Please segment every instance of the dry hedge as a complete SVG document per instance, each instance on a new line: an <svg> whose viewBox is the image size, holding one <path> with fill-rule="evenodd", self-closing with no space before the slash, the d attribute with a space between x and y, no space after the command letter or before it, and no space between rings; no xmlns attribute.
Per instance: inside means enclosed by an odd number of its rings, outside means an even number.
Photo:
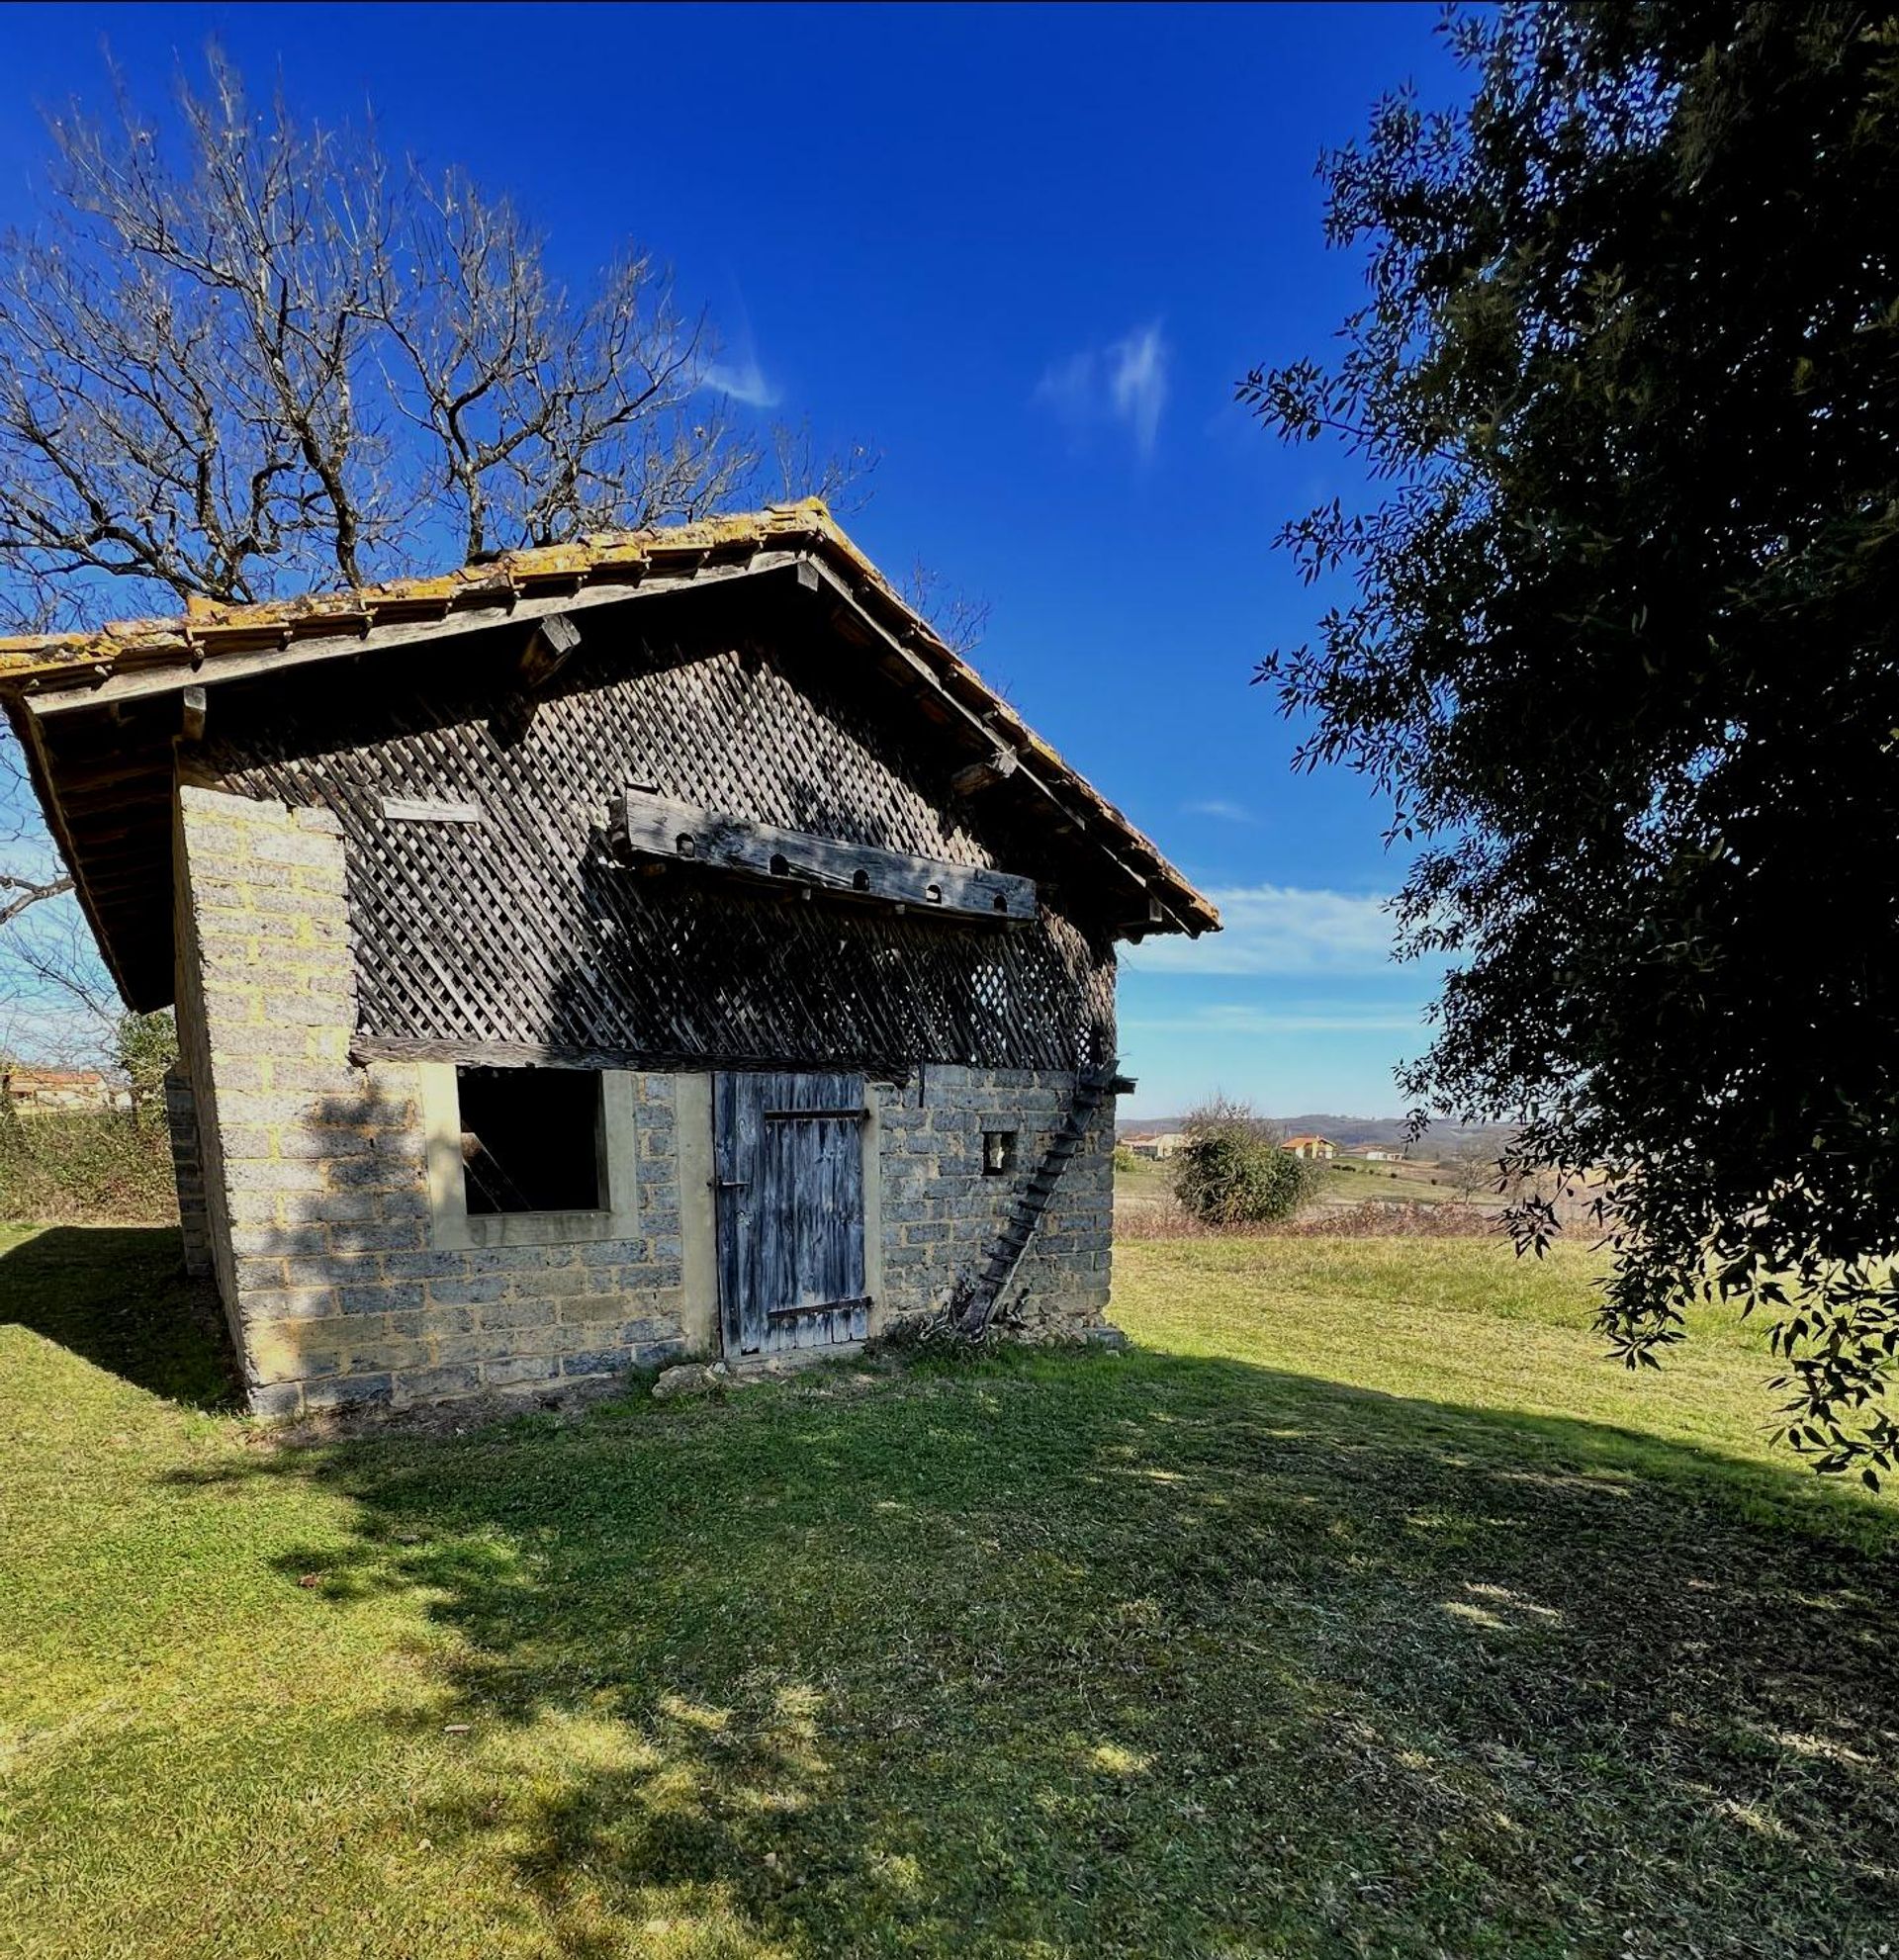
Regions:
<svg viewBox="0 0 1899 1960"><path fill-rule="evenodd" d="M1265 1224L1216 1226L1203 1223L1177 1204L1126 1208L1116 1216L1117 1237L1129 1240L1230 1237L1414 1237L1445 1238L1494 1235L1501 1229L1496 1214L1475 1206L1446 1203L1366 1201L1348 1207L1312 1210L1291 1220Z"/></svg>
<svg viewBox="0 0 1899 1960"><path fill-rule="evenodd" d="M0 1108L0 1218L10 1222L162 1223L176 1220L176 1199L168 1136L161 1111L150 1107L138 1117L128 1112L45 1112L25 1115Z"/></svg>

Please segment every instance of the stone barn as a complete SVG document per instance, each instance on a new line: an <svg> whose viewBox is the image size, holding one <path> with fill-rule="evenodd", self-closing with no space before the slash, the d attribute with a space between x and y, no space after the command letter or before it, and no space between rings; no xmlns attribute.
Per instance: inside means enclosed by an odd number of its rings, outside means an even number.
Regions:
<svg viewBox="0 0 1899 1960"><path fill-rule="evenodd" d="M907 1314L997 1315L1032 1339L1104 1332L1110 1286L1117 940L1217 929L1214 907L943 644L815 503L505 555L449 576L0 645L0 689L78 895L127 1002L142 1011L175 1004L182 1059L168 1097L188 1263L216 1276L255 1409L268 1413L563 1387L687 1354L745 1362L857 1342Z"/></svg>

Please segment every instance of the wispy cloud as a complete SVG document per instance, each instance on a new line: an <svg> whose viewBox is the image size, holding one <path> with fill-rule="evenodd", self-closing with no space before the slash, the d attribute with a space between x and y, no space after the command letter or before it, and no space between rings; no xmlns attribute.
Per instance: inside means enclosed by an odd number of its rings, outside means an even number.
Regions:
<svg viewBox="0 0 1899 1960"><path fill-rule="evenodd" d="M1182 806L1184 814L1201 816L1237 824L1253 824L1258 822L1256 815L1242 804L1226 799L1212 798L1187 802Z"/></svg>
<svg viewBox="0 0 1899 1960"><path fill-rule="evenodd" d="M729 361L714 360L706 365L703 375L704 386L746 406L764 408L775 407L782 399L781 390L766 376L756 356L749 353L742 358Z"/></svg>
<svg viewBox="0 0 1899 1960"><path fill-rule="evenodd" d="M1168 935L1126 949L1125 961L1135 970L1213 976L1376 973L1390 968L1393 925L1384 897L1265 884L1210 891L1222 914L1223 931L1196 941Z"/></svg>
<svg viewBox="0 0 1899 1960"><path fill-rule="evenodd" d="M1115 415L1128 423L1134 435L1137 451L1144 459L1152 454L1167 395L1169 351L1155 323L1115 344L1108 351L1110 396Z"/></svg>
<svg viewBox="0 0 1899 1960"><path fill-rule="evenodd" d="M1401 1013L1385 1007L1358 1013L1348 1011L1276 1011L1238 1004L1208 1005L1181 1015L1125 1018L1121 1025L1125 1031L1206 1036L1212 1038L1328 1032L1357 1033L1416 1032L1423 1025L1421 1012Z"/></svg>
<svg viewBox="0 0 1899 1960"><path fill-rule="evenodd" d="M1083 350L1050 365L1041 376L1032 400L1056 415L1077 437L1098 426L1114 425L1127 429L1142 462L1153 455L1168 395L1171 350L1157 321L1101 347Z"/></svg>

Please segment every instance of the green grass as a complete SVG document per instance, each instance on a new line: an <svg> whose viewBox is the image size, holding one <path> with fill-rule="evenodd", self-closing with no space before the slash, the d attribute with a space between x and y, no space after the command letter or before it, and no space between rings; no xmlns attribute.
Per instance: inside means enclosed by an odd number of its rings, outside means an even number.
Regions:
<svg viewBox="0 0 1899 1960"><path fill-rule="evenodd" d="M1763 1448L1765 1357L1752 1334L1706 1326L1669 1374L1631 1379L1596 1359L1583 1258L1525 1268L1484 1241L1158 1241L1122 1253L1117 1311L1142 1346L1131 1356L1039 1356L861 1380L834 1373L705 1405L625 1404L456 1436L281 1450L218 1409L218 1356L157 1231L0 1240L0 1953L84 1956L1420 1954L1874 1955L1899 1925L1899 1506L1807 1478Z"/></svg>

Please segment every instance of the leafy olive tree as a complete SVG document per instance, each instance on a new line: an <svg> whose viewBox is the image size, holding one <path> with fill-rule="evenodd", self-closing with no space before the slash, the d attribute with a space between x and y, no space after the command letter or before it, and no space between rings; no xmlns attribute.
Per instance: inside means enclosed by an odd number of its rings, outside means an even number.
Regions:
<svg viewBox="0 0 1899 1960"><path fill-rule="evenodd" d="M1392 798L1394 837L1420 844L1398 905L1403 949L1454 958L1429 1050L1407 1073L1407 1094L1474 1116L1527 1118L1509 1153L1516 1174L1603 1171L1612 1265L1601 1324L1632 1366L1681 1337L1681 1304L1698 1294L1767 1311L1785 1367L1785 1435L1823 1470L1890 1469L1899 1439L1886 1391L1899 1326L1899 28L1889 10L1843 4L1697 5L1694 0L1582 0L1451 18L1445 29L1474 85L1462 109L1426 115L1407 92L1381 104L1366 134L1325 161L1331 239L1365 250L1369 288L1334 356L1249 376L1240 398L1289 439L1338 438L1385 489L1368 509L1319 508L1284 534L1308 575L1344 585L1311 645L1276 652L1259 672L1311 727L1303 759L1356 767ZM1547 1197L1518 1204L1519 1242L1540 1248L1556 1224Z"/></svg>

